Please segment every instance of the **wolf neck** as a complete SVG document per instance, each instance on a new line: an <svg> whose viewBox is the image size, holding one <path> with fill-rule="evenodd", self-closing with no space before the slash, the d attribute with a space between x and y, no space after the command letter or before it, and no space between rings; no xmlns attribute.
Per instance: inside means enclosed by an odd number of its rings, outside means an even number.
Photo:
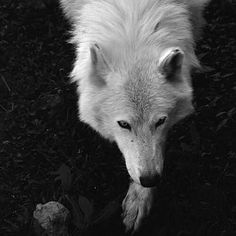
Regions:
<svg viewBox="0 0 236 236"><path fill-rule="evenodd" d="M190 23L187 14L187 10L184 5L177 4L172 0L110 0L91 0L81 10L80 24L75 31L75 36L73 40L76 44L79 44L79 53L82 59L86 60L88 53L88 48L95 43L99 45L103 50L109 61L114 68L121 66L127 66L127 63L133 63L135 58L139 58L148 53L159 55L162 50L169 47L180 47L186 54L187 63L193 66L197 65L198 62L194 54L194 46Z"/></svg>

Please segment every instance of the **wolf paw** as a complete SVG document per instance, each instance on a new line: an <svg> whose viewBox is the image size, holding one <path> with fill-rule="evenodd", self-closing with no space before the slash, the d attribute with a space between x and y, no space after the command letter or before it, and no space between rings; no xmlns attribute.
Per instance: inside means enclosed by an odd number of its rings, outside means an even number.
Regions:
<svg viewBox="0 0 236 236"><path fill-rule="evenodd" d="M126 228L126 232L130 232L134 233L135 232L139 229L143 222L145 218L149 215L151 208L153 204L155 188L147 188L143 187L140 185L133 182L134 183L131 183L127 194L122 204L123 212L123 222Z"/></svg>

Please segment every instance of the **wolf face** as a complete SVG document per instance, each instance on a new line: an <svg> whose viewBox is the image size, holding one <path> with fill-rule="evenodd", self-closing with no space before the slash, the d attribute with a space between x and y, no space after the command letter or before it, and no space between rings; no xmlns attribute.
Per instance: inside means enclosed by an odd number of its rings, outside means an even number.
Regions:
<svg viewBox="0 0 236 236"><path fill-rule="evenodd" d="M199 63L194 52L195 43L199 38L204 21L202 14L204 8L211 0L59 0L67 18L72 24L72 30L73 36L71 41L76 47L76 58L71 76L72 80L78 84L79 104L79 115L81 120L89 125L104 137L116 143L123 154L128 171L132 179L127 194L122 203L123 213L123 221L127 231L137 231L145 218L149 215L153 202L156 189L155 185L162 171L164 160L163 156L165 141L168 131L174 124L188 115L193 111L192 102L192 90L190 73L192 68L199 67Z"/></svg>
<svg viewBox="0 0 236 236"><path fill-rule="evenodd" d="M179 48L169 48L164 50L159 57L148 50L145 56L137 55L136 59L130 66L118 71L110 68L109 65L102 51L97 44L90 48L91 64L91 69L88 82L90 86L83 85L90 88L86 93L81 93L80 98L80 118L91 126L103 136L111 140L116 142L124 157L127 168L130 175L134 181L146 187L155 185L159 175L161 174L163 166L163 154L165 141L168 129L180 119L191 113L193 109L191 103L191 88L184 76L183 70L184 52Z"/></svg>
<svg viewBox="0 0 236 236"><path fill-rule="evenodd" d="M73 25L73 35L72 42L77 46L77 57L71 76L78 84L80 119L91 126L103 136L111 141L115 141L123 154L129 174L135 182L147 187L153 185L163 169L163 154L165 141L168 130L172 125L192 112L192 93L190 73L192 67L197 67L199 64L194 52L194 42L199 36L200 29L203 24L202 10L209 0L118 0L60 0L62 6L66 15Z"/></svg>

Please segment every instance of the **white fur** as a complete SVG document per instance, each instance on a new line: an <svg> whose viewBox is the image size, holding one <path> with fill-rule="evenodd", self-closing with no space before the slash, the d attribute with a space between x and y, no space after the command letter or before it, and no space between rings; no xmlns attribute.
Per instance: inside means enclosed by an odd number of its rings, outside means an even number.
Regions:
<svg viewBox="0 0 236 236"><path fill-rule="evenodd" d="M71 41L75 44L77 56L71 76L72 80L78 83L80 119L88 124L106 138L115 141L123 154L129 174L135 182L131 184L126 199L123 203L125 214L124 222L127 228L136 230L141 224L143 218L149 211L153 194L153 189L143 188L140 184L140 177L147 175L152 176L156 173L161 174L163 166L163 148L168 130L172 125L192 112L192 90L190 73L192 67L198 67L199 63L194 52L195 41L199 36L200 29L204 22L202 16L202 10L209 0L60 0L67 18L73 23L73 36ZM131 130L120 128L117 122L122 120L129 122ZM156 129L155 125L162 117L167 117L167 122ZM179 51L179 57L175 56Z"/></svg>
<svg viewBox="0 0 236 236"><path fill-rule="evenodd" d="M75 28L73 32L74 36L72 41L77 46L78 54L81 60L77 60L72 75L73 80L78 80L87 76L90 60L89 47L96 42L108 55L110 64L117 70L120 67L127 67L132 62L134 57L138 57L147 48L155 51L157 55L164 49L172 46L180 47L186 54L186 67L195 66L199 65L194 53L194 44L187 8L184 4L180 4L170 0L161 1L155 0L118 0L93 0L86 3L78 15L74 22ZM160 26L156 33L153 33L155 27L159 22ZM76 14L76 7L74 11Z"/></svg>

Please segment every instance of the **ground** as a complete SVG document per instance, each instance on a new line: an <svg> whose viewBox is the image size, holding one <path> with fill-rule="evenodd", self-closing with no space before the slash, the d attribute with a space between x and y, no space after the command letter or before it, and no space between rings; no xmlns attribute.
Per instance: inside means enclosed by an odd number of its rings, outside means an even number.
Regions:
<svg viewBox="0 0 236 236"><path fill-rule="evenodd" d="M37 204L54 200L63 203L71 212L69 235L124 235L121 219L121 201L127 191L129 178L120 154L116 146L105 141L87 126L79 122L77 115L75 85L69 83L68 78L74 58L74 47L66 42L69 38L69 27L55 1L2 0L0 4L0 203L0 235L42 235L41 230L34 221L32 215ZM148 235L170 236L174 235L183 236L223 236L236 235L236 155L235 151L236 85L235 78L236 66L236 47L235 32L236 28L235 5L218 0L211 3L205 13L208 24L196 50L203 66L203 71L196 71L193 76L195 114L174 127L169 136L166 155L164 175L157 196L156 205L141 234Z"/></svg>

